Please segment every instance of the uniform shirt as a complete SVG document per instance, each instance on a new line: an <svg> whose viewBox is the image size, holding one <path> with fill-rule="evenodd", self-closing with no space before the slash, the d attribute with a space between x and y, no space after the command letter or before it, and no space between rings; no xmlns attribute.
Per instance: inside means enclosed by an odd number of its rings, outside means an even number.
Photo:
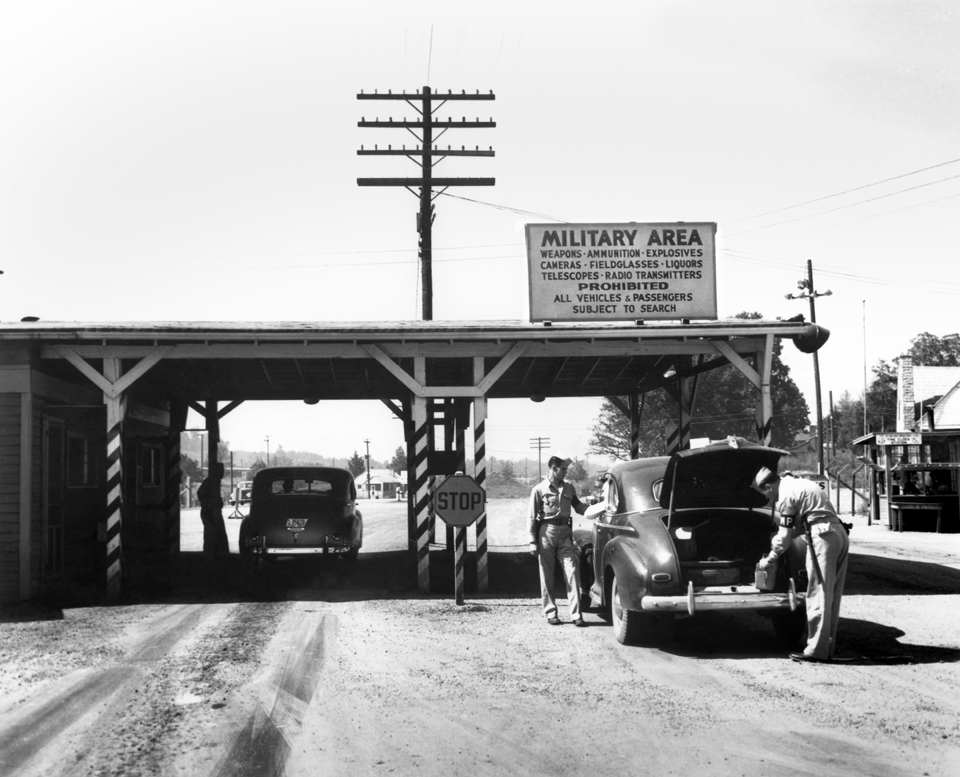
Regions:
<svg viewBox="0 0 960 777"><path fill-rule="evenodd" d="M807 528L820 524L841 523L823 488L808 479L785 476L780 480L779 495L776 510L779 514L779 522L780 530L772 542L771 550L778 555L782 554L795 535L805 533Z"/></svg>
<svg viewBox="0 0 960 777"><path fill-rule="evenodd" d="M565 519L568 526L572 523L571 508L582 514L586 507L579 499L573 485L564 480L558 490L548 478L538 484L532 489L529 504L528 528L532 539L536 541L538 533L538 521L558 518Z"/></svg>

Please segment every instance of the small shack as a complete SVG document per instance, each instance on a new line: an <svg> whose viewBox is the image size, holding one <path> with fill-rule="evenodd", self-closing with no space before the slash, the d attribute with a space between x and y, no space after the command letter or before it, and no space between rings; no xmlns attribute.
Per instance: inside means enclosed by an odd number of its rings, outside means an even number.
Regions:
<svg viewBox="0 0 960 777"><path fill-rule="evenodd" d="M876 498L871 500L872 520L885 521L891 530L960 532L960 367L915 367L909 357L903 357L898 365L897 432L868 434L853 442L867 449L862 459L871 469L871 492Z"/></svg>

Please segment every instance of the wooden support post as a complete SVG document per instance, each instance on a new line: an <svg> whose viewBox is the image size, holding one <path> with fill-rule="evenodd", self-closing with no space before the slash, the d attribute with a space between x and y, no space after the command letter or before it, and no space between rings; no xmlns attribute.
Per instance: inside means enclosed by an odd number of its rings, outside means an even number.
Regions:
<svg viewBox="0 0 960 777"><path fill-rule="evenodd" d="M174 424L168 432L166 448L167 453L166 470L166 492L165 496L166 506L166 529L165 533L166 553L167 557L176 557L180 550L180 489L181 483L180 452L180 431Z"/></svg>
<svg viewBox="0 0 960 777"><path fill-rule="evenodd" d="M768 446L772 443L772 417L773 411L771 386L773 335L767 335L765 342L765 347L762 353L758 352L756 356L757 360L756 370L760 377L760 385L757 395L757 402L755 410L757 440L762 444Z"/></svg>
<svg viewBox="0 0 960 777"><path fill-rule="evenodd" d="M456 604L460 605L464 605L464 563L466 539L466 528L461 526L454 527L455 541L455 596Z"/></svg>
<svg viewBox="0 0 960 777"><path fill-rule="evenodd" d="M486 472L485 439L485 424L487 413L487 397L477 397L473 402L474 450L474 477L478 485L485 488ZM486 593L489 587L488 568L487 514L485 509L475 524L476 538L477 584L478 593ZM474 357L474 381L478 386L483 376L483 357Z"/></svg>
<svg viewBox="0 0 960 777"><path fill-rule="evenodd" d="M415 548L416 547L418 589L423 592L430 592L429 551L430 501L428 462L428 434L427 401L424 397L412 396L414 467L415 478L412 488L415 494L414 505L416 520Z"/></svg>
<svg viewBox="0 0 960 777"><path fill-rule="evenodd" d="M123 444L123 424L126 407L125 394L121 392L114 396L107 393L104 397L107 413L107 425L106 454L107 464L106 491L107 495L105 529L103 534L105 567L105 581L107 600L114 603L119 600L122 588L122 531L124 511ZM122 371L120 359L108 358L103 361L104 377L111 385L120 379Z"/></svg>

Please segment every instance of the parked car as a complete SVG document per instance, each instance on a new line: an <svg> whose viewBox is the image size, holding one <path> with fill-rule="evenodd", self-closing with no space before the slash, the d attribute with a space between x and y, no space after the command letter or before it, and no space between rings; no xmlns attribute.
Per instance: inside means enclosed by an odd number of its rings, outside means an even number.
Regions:
<svg viewBox="0 0 960 777"><path fill-rule="evenodd" d="M355 560L362 546L363 532L362 516L356 505L357 493L353 475L346 469L327 467L273 467L259 470L253 478L249 512L240 525L239 544L241 556L252 563L283 556L336 554L347 560Z"/></svg>
<svg viewBox="0 0 960 777"><path fill-rule="evenodd" d="M252 481L241 481L235 485L233 490L230 495L229 500L229 504L233 506L237 506L249 504L251 498L252 486Z"/></svg>
<svg viewBox="0 0 960 777"><path fill-rule="evenodd" d="M599 606L612 623L614 636L621 643L634 643L649 635L653 621L692 616L711 611L751 610L771 616L778 637L793 644L805 633L805 576L803 540L795 543L777 569L770 591L756 587L755 565L768 551L776 526L764 496L751 487L754 476L764 466L776 471L778 460L787 452L731 437L725 441L667 456L615 463L604 477L602 510L588 527L574 530L574 539L579 555L585 608Z"/></svg>

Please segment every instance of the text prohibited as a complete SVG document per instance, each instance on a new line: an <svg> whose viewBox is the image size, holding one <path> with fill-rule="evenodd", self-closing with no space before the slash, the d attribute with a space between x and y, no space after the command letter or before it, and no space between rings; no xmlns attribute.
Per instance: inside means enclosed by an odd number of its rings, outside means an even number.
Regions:
<svg viewBox="0 0 960 777"><path fill-rule="evenodd" d="M472 477L464 475L453 475L446 478L437 488L435 494L435 508L437 516L450 526L470 526L483 514L485 505L485 491Z"/></svg>

